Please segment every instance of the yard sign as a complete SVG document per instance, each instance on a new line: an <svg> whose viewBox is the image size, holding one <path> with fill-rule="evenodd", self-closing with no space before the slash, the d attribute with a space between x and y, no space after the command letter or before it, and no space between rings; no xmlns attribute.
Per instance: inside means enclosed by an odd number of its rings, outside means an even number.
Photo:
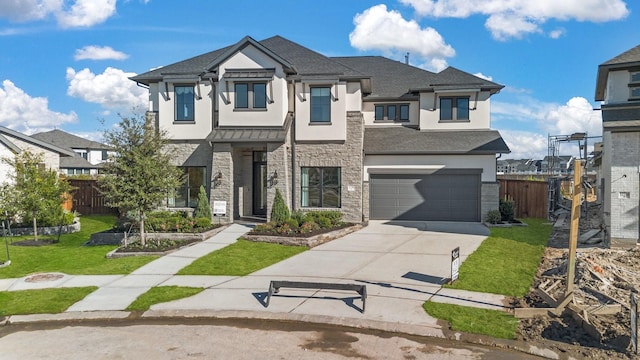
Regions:
<svg viewBox="0 0 640 360"><path fill-rule="evenodd" d="M459 274L460 256L460 250L458 246L457 248L453 249L451 253L451 283L458 279Z"/></svg>

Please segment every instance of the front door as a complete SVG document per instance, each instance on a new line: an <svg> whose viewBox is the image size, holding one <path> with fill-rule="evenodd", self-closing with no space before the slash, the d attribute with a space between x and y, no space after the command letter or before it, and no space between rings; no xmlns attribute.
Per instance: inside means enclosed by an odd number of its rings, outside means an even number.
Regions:
<svg viewBox="0 0 640 360"><path fill-rule="evenodd" d="M267 157L266 152L260 151L255 151L253 154L253 215L258 216L266 216L267 210Z"/></svg>

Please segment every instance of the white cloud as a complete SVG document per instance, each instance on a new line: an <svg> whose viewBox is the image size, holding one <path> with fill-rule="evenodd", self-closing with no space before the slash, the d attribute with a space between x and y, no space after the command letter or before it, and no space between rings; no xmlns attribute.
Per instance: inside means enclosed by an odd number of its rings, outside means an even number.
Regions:
<svg viewBox="0 0 640 360"><path fill-rule="evenodd" d="M564 104L546 103L537 101L529 97L522 97L518 103L492 102L492 114L495 127L499 129L512 151L507 158L536 158L540 159L547 155L548 136L569 135L578 132L586 132L589 137L602 136L602 123L600 111L594 111L591 104L584 97L573 97ZM518 131L499 128L510 125L506 121L528 122L533 124L535 128L539 129L539 132ZM577 143L569 143L562 146L560 150L568 155L578 155ZM591 143L598 141L594 139Z"/></svg>
<svg viewBox="0 0 640 360"><path fill-rule="evenodd" d="M32 97L9 80L4 80L0 89L0 124L9 128L29 134L43 130L48 130L54 127L58 127L63 124L77 122L78 116L74 111L67 114L53 111L48 108L48 99L44 97Z"/></svg>
<svg viewBox="0 0 640 360"><path fill-rule="evenodd" d="M127 78L135 75L135 73L127 73L119 69L107 67L102 74L95 74L87 68L77 71L68 67L66 77L69 82L67 93L70 96L76 97L88 102L96 103L101 105L106 109L129 111L140 108L145 108L148 104L148 91L138 86Z"/></svg>
<svg viewBox="0 0 640 360"><path fill-rule="evenodd" d="M82 48L75 51L74 59L77 60L89 59L90 60L123 60L129 57L128 55L122 52L114 50L114 49L108 46L103 46L103 47L91 45L92 46L86 46Z"/></svg>
<svg viewBox="0 0 640 360"><path fill-rule="evenodd" d="M23 22L42 20L50 16L54 16L60 26L64 28L83 27L88 27L102 23L115 14L116 10L116 0L7 0L3 0L0 4L0 17L5 17L12 21Z"/></svg>
<svg viewBox="0 0 640 360"><path fill-rule="evenodd" d="M410 54L425 60L433 67L446 68L446 58L455 56L455 51L450 45L446 44L442 36L434 29L429 27L423 28L414 20L405 20L399 12L392 10L388 11L386 5L381 4L372 7L354 17L355 28L349 35L350 42L353 47L360 50L380 50L388 54L409 52Z"/></svg>
<svg viewBox="0 0 640 360"><path fill-rule="evenodd" d="M527 0L479 0L475 1L459 0L400 0L401 3L412 6L419 15L437 17L465 18L478 14L488 16L485 25L495 38L499 40L505 40L509 38L519 38L526 34L542 32L541 26L551 19L559 21L579 21L602 22L624 19L629 13L626 4L623 0ZM555 31L550 33L551 38L562 34Z"/></svg>
<svg viewBox="0 0 640 360"><path fill-rule="evenodd" d="M478 77L489 81L493 81L493 80L492 76L484 75L483 73L479 72L474 74L473 75Z"/></svg>
<svg viewBox="0 0 640 360"><path fill-rule="evenodd" d="M550 32L549 33L549 37L551 37L553 39L557 39L565 35L566 33L566 29L562 28L558 28L558 29L553 30Z"/></svg>
<svg viewBox="0 0 640 360"><path fill-rule="evenodd" d="M547 136L539 133L524 131L504 130L500 130L500 133L512 152L504 155L503 158L518 159L543 159L547 154Z"/></svg>

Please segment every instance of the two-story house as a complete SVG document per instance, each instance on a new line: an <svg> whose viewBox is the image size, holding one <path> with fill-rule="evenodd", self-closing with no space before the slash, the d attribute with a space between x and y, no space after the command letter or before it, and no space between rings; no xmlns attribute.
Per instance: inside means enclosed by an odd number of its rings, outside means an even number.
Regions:
<svg viewBox="0 0 640 360"><path fill-rule="evenodd" d="M629 50L600 65L598 69L595 96L595 100L603 102L601 106L603 125L603 143L601 163L603 182L603 219L609 241L636 244L640 237L640 175L640 45Z"/></svg>
<svg viewBox="0 0 640 360"><path fill-rule="evenodd" d="M75 156L74 152L69 149L57 146L8 128L0 126L0 184L7 183L11 180L10 174L14 171L13 167L4 160L11 160L23 151L28 151L42 156L43 166L58 171L61 159L65 159Z"/></svg>
<svg viewBox="0 0 640 360"><path fill-rule="evenodd" d="M168 200L169 207L195 206L199 185L206 185L213 208L225 223L244 217L269 217L276 189L280 190L292 210L341 210L346 221L359 222L374 219L461 221L481 221L489 210L498 209L499 193L496 178L496 154L510 151L498 132L490 129L490 97L504 87L451 67L437 74L380 56L328 57L279 36L261 41L246 37L233 45L131 77L133 81L149 88L149 109L147 119L168 132L175 164L183 168L186 175L185 185Z"/></svg>
<svg viewBox="0 0 640 360"><path fill-rule="evenodd" d="M104 144L77 136L58 129L55 129L50 131L33 134L32 137L59 147L72 150L76 156L68 157L61 157L59 167L61 173L68 175L94 175L98 174L101 164L107 161L110 149L110 147Z"/></svg>

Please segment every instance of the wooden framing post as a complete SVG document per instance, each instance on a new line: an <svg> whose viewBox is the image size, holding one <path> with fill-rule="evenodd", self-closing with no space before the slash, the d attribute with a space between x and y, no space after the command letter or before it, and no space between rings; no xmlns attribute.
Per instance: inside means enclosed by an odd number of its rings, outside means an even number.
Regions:
<svg viewBox="0 0 640 360"><path fill-rule="evenodd" d="M571 211L571 217L569 243L569 255L567 273L567 279L565 296L567 297L573 293L574 288L576 261L577 242L579 229L580 207L580 203L582 192L582 160L574 160L574 170L573 191Z"/></svg>

